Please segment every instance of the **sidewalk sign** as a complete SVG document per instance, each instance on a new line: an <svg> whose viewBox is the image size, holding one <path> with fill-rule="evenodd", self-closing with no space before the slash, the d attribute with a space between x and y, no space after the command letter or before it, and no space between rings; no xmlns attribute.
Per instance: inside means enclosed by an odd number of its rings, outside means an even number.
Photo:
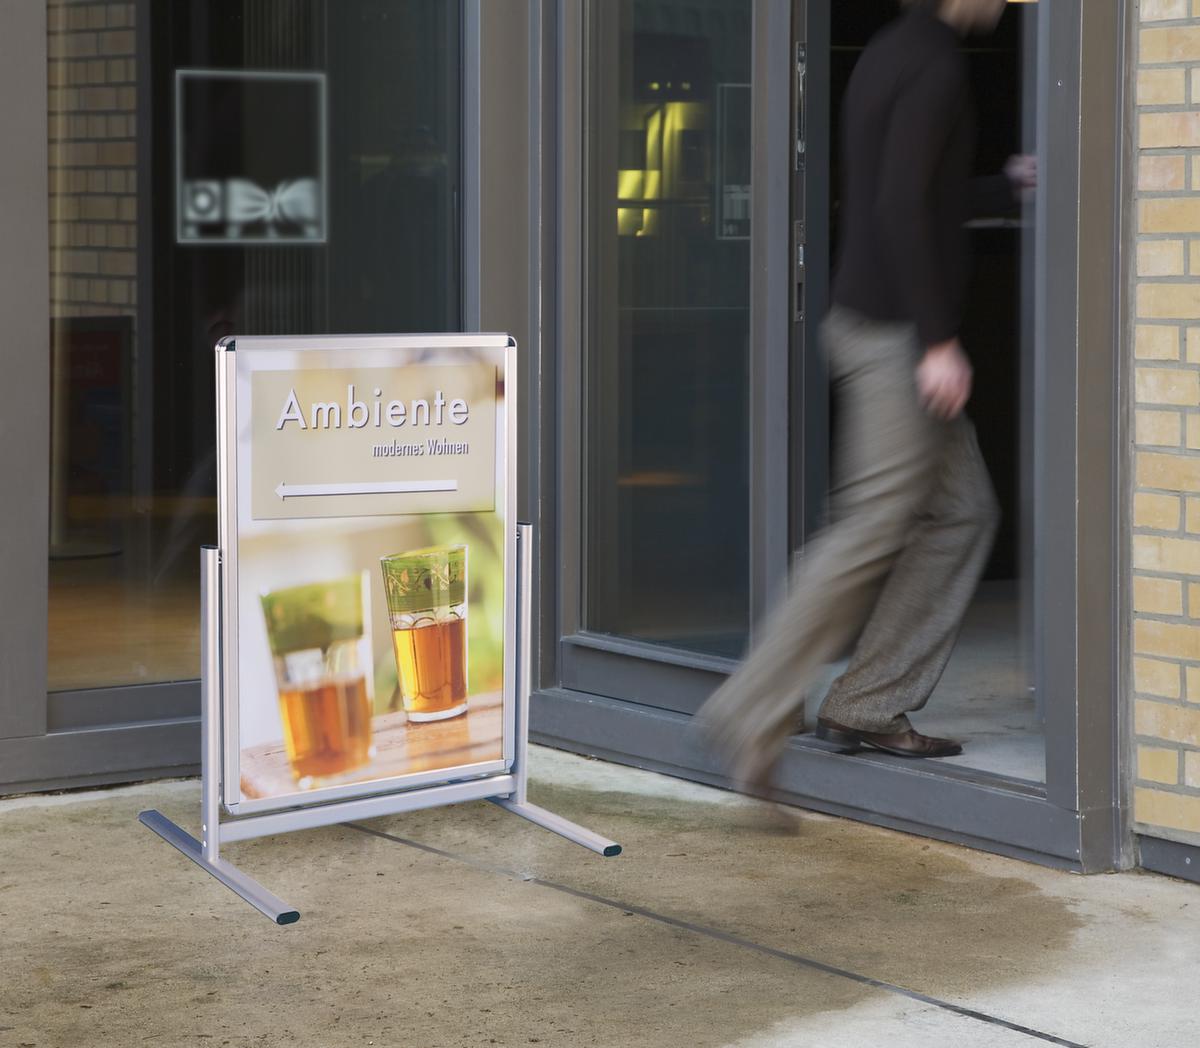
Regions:
<svg viewBox="0 0 1200 1048"><path fill-rule="evenodd" d="M219 546L202 549L201 609L202 805L199 842L155 810L138 819L277 923L293 923L300 914L219 856L221 843L484 798L605 856L620 854L620 846L526 801L531 631L532 527L516 523L516 344L506 335L226 338L217 345Z"/></svg>

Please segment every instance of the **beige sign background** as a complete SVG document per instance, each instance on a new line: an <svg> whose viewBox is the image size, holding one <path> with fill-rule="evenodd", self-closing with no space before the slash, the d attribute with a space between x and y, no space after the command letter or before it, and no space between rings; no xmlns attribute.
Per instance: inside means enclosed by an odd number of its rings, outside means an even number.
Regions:
<svg viewBox="0 0 1200 1048"><path fill-rule="evenodd" d="M495 507L497 367L486 363L392 368L293 369L285 371L255 371L252 376L251 516L259 520L494 511Z"/></svg>

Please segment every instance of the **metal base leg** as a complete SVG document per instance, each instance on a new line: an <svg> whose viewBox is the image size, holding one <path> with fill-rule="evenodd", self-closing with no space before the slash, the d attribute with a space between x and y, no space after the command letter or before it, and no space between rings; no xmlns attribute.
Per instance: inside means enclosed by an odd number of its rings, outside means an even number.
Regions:
<svg viewBox="0 0 1200 1048"><path fill-rule="evenodd" d="M620 845L560 816L527 801L529 697L532 674L532 655L533 531L531 523L519 523L517 527L519 576L518 603L517 728L517 755L512 771L517 787L511 794L489 798L497 805L594 852L606 857L618 856L622 850Z"/></svg>
<svg viewBox="0 0 1200 1048"><path fill-rule="evenodd" d="M277 924L284 925L299 921L299 911L291 907L231 864L219 858L209 859L205 857L202 844L155 809L139 813L139 821L153 831L218 880Z"/></svg>
<svg viewBox="0 0 1200 1048"><path fill-rule="evenodd" d="M614 857L621 854L622 849L620 845L556 814L531 803L510 798L491 798L495 803L505 809L590 850L606 857Z"/></svg>

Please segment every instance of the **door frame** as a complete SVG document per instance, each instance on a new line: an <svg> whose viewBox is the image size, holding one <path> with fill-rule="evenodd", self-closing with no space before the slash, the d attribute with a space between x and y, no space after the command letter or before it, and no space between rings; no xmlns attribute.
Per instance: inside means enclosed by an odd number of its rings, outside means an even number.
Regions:
<svg viewBox="0 0 1200 1048"><path fill-rule="evenodd" d="M1088 872L1127 865L1131 855L1121 779L1123 740L1120 699L1127 661L1121 583L1127 522L1118 497L1125 473L1125 373L1121 362L1124 298L1121 243L1127 26L1125 0L1057 0L1040 6L1039 68L1046 92L1039 116L1043 179L1038 237L1037 333L1046 352L1039 396L1036 475L1045 653L1047 780L1044 786L961 768L830 753L803 736L790 741L777 782L785 796L803 806ZM729 661L581 631L584 431L583 341L587 327L584 180L588 54L584 4L555 0L553 93L560 107L543 154L552 158L557 251L554 410L561 454L553 486L539 489L539 501L556 513L557 614L541 616L541 685L532 698L534 737L548 744L715 785L730 785L687 731L689 716L733 667ZM790 364L778 347L786 346L792 269L788 181L793 113L792 0L754 0L755 19L752 328L752 630L786 569L793 531L811 526L811 494L825 482L810 472L803 497L788 505L788 400L821 376L809 352ZM811 460L814 442L791 432L792 453ZM816 0L809 0L809 29L828 31ZM812 307L806 321L811 346Z"/></svg>

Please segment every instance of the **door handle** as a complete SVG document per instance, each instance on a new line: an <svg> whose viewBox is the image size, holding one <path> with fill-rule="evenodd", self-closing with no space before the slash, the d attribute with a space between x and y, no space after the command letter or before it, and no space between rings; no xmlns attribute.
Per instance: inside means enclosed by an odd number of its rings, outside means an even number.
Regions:
<svg viewBox="0 0 1200 1048"><path fill-rule="evenodd" d="M805 43L796 43L795 72L794 119L795 153L795 171L803 171L805 165L806 143L807 73L807 49Z"/></svg>
<svg viewBox="0 0 1200 1048"><path fill-rule="evenodd" d="M806 267L806 233L804 221L795 221L793 230L794 238L794 251L793 310L794 322L803 322L805 315Z"/></svg>
<svg viewBox="0 0 1200 1048"><path fill-rule="evenodd" d="M794 135L794 165L796 176L794 196L797 206L802 208L805 192L804 180L806 171L807 127L806 115L807 99L807 48L805 43L797 42L795 46ZM798 323L804 322L806 303L806 226L802 218L793 222L793 322Z"/></svg>

